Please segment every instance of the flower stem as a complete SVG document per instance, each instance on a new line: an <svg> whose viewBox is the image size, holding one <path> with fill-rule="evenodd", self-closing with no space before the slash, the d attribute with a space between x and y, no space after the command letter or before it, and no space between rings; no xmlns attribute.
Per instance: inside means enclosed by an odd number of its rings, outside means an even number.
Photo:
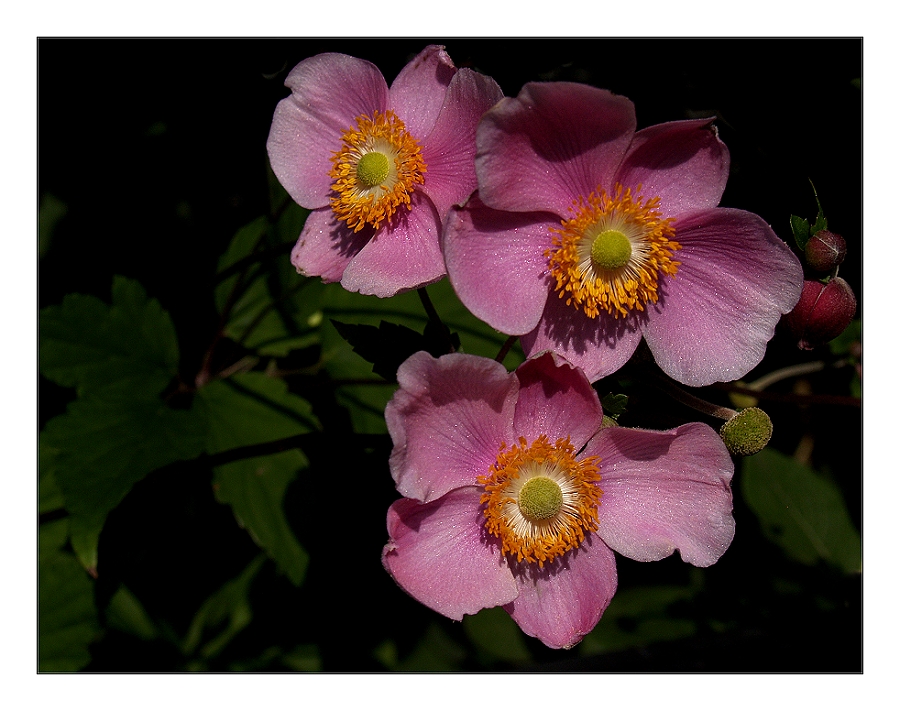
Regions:
<svg viewBox="0 0 900 711"><path fill-rule="evenodd" d="M500 350L495 358L496 361L502 363L505 358L508 354L512 347L518 339L518 336L510 336L502 345Z"/></svg>
<svg viewBox="0 0 900 711"><path fill-rule="evenodd" d="M725 420L729 420L737 414L736 410L727 407L716 405L700 398L686 391L672 382L658 376L654 376L654 380L658 386L665 391L672 397L683 404L707 415Z"/></svg>
<svg viewBox="0 0 900 711"><path fill-rule="evenodd" d="M439 330L445 342L445 353L452 353L457 350L453 342L449 328L443 323L434 306L427 292L425 287L418 287L417 292L430 322Z"/></svg>

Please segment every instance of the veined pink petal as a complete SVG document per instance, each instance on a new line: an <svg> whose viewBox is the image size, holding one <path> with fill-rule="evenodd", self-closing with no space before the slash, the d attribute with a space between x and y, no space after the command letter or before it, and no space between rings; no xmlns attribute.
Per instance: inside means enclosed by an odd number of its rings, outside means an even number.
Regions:
<svg viewBox="0 0 900 711"><path fill-rule="evenodd" d="M477 317L501 332L515 335L527 333L535 328L542 314L548 293L547 262L543 252L551 246L550 226L558 223L558 219L547 213L505 213L486 208L475 193L463 209L454 209L449 212L442 238L442 248L449 278L460 300Z"/></svg>
<svg viewBox="0 0 900 711"><path fill-rule="evenodd" d="M515 427L517 436L524 436L530 444L542 434L547 435L551 443L560 438L569 437L576 451L580 450L589 439L599 430L602 423L602 410L597 394L581 370L577 369L551 351L524 362L516 371L520 386L515 412Z"/></svg>
<svg viewBox="0 0 900 711"><path fill-rule="evenodd" d="M270 161L275 174L290 196L300 205L312 209L327 206L333 181L328 174L332 166L332 154L341 148L341 137L344 131L356 126L355 119L361 115L372 116L375 110L384 111L388 106L388 87L379 70L370 62L338 53L325 53L303 60L289 73L285 82L293 93L280 102L276 108L267 144Z"/></svg>
<svg viewBox="0 0 900 711"><path fill-rule="evenodd" d="M390 107L405 124L408 131L421 142L429 135L439 114L445 98L446 91L457 70L451 59L441 45L429 45L403 68L390 87Z"/></svg>
<svg viewBox="0 0 900 711"><path fill-rule="evenodd" d="M548 350L556 351L572 364L582 369L591 382L611 374L623 366L635 351L641 339L641 333L635 316L628 319L618 319L602 314L597 318L589 318L581 310L565 304L555 291L550 291L541 321L533 331L521 337L520 341L527 357Z"/></svg>
<svg viewBox="0 0 900 711"><path fill-rule="evenodd" d="M424 351L413 355L400 366L397 375L400 388L386 407L385 418L394 446L390 459L391 471L400 494L426 502L439 498L452 489L475 484L478 476L485 475L496 461L501 445L513 443L513 416L519 381L496 361L467 354L449 354L436 359Z"/></svg>
<svg viewBox="0 0 900 711"><path fill-rule="evenodd" d="M718 208L679 217L675 224L676 239L683 247L673 255L681 264L674 278L665 278L665 295L656 306L648 308L648 320L641 328L658 364L668 375L689 386L702 386L719 381L730 381L742 377L762 360L766 347L782 314L788 313L799 300L803 282L802 267L789 248L759 216L741 210Z"/></svg>
<svg viewBox="0 0 900 711"><path fill-rule="evenodd" d="M724 191L729 171L730 156L727 148L719 138L712 119L699 119L665 123L649 127L637 132L622 165L617 172L616 181L627 187L642 185L641 194L647 199L658 196L664 216L671 217L683 213L712 208L718 205Z"/></svg>
<svg viewBox="0 0 900 711"><path fill-rule="evenodd" d="M654 561L667 557L677 548L686 562L703 567L711 565L718 560L728 547L734 535L730 482L733 475L733 463L722 441L714 430L702 423L689 423L670 431L660 432L614 427L604 429L588 444L584 455L600 455L601 495L598 535L616 552L638 561Z"/></svg>
<svg viewBox="0 0 900 711"><path fill-rule="evenodd" d="M387 297L438 281L445 275L444 260L439 247L440 221L436 211L429 198L418 190L412 194L409 209L401 208L388 224L382 226L346 266L341 282L346 290L383 297Z"/></svg>
<svg viewBox="0 0 900 711"><path fill-rule="evenodd" d="M306 276L320 276L326 282L340 281L347 266L372 236L373 230L368 227L355 234L344 223L337 220L330 207L310 211L298 240L291 253L291 262L298 272Z"/></svg>
<svg viewBox="0 0 900 711"><path fill-rule="evenodd" d="M474 167L476 127L482 115L502 97L502 90L493 79L468 69L461 69L453 78L447 91L443 106L432 131L422 142L422 156L427 166L424 189L434 202L442 220L451 206L463 203L478 186Z"/></svg>
<svg viewBox="0 0 900 711"><path fill-rule="evenodd" d="M486 114L478 126L476 165L480 193L485 204L498 210L531 212L548 211L565 217L576 198L585 197L599 186L609 189L614 172L630 143L636 124L633 104L626 98L587 85L563 82L527 83L516 98L505 98Z"/></svg>
<svg viewBox="0 0 900 711"><path fill-rule="evenodd" d="M516 576L519 593L517 598L504 607L525 633L540 640L551 648L568 648L576 644L593 629L608 606L616 590L617 576L614 554L596 535L589 535L578 549L545 566L543 572L536 566L530 566L529 574Z"/></svg>
<svg viewBox="0 0 900 711"><path fill-rule="evenodd" d="M433 610L458 621L466 614L474 614L484 608L506 604L515 598L518 592L513 576L498 550L482 541L484 532L480 510L481 488L464 487L450 492L438 500L424 505L405 498L389 507L387 521L390 540L383 550L382 562L395 581L410 595Z"/></svg>

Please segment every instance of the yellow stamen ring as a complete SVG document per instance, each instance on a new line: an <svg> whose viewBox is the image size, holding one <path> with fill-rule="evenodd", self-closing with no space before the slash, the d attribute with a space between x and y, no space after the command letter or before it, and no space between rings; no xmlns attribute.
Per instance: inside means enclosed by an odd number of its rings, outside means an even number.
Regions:
<svg viewBox="0 0 900 711"><path fill-rule="evenodd" d="M546 434L541 436L529 445L524 437L509 449L502 445L496 463L490 467L490 473L477 479L486 489L480 500L484 506L485 529L500 540L501 553L515 558L518 562L537 563L542 568L544 564L579 546L589 532L597 529L598 513L601 495L598 457L594 456L576 460L576 452L568 437L551 444Z"/></svg>
<svg viewBox="0 0 900 711"><path fill-rule="evenodd" d="M645 304L657 302L659 297L659 280L661 275L675 276L679 262L672 259L673 253L682 247L674 239L675 231L672 218L662 218L658 196L647 200L616 184L614 194L610 196L602 189L591 193L587 199L579 198L572 206L575 216L562 222L560 228L552 227L552 246L545 253L549 260L550 273L556 279L555 290L568 304L581 308L588 317L596 318L602 309L617 318L628 316L632 310L644 310Z"/></svg>
<svg viewBox="0 0 900 711"><path fill-rule="evenodd" d="M335 194L331 199L331 207L336 217L357 232L367 225L377 229L385 220L389 220L402 205L409 206L415 185L424 183L425 165L418 142L407 131L403 122L391 111L381 112L375 111L372 118L362 115L356 118L356 127L346 130L342 135L342 147L332 155L333 167L328 175L336 180L331 187Z"/></svg>

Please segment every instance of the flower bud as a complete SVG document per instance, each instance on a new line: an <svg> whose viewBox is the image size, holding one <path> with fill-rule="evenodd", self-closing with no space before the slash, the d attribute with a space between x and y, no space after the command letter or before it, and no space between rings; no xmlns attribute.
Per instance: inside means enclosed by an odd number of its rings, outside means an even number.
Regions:
<svg viewBox="0 0 900 711"><path fill-rule="evenodd" d="M784 318L786 325L797 340L799 349L810 350L839 336L849 324L856 312L857 302L853 291L844 279L837 277L824 284L814 280L805 280L800 300L793 310Z"/></svg>
<svg viewBox="0 0 900 711"><path fill-rule="evenodd" d="M810 268L823 273L831 271L843 262L847 252L846 242L841 235L825 230L821 230L813 235L806 244L805 251L806 262Z"/></svg>
<svg viewBox="0 0 900 711"><path fill-rule="evenodd" d="M738 456L749 456L757 453L763 449L771 438L773 427L771 420L764 411L756 407L751 407L740 411L723 424L719 433L730 454Z"/></svg>

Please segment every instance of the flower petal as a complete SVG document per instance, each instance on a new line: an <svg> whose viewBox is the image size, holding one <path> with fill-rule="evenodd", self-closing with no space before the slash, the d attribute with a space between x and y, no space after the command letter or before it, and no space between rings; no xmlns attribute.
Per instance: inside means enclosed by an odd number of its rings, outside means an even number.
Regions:
<svg viewBox="0 0 900 711"><path fill-rule="evenodd" d="M670 217L686 212L714 208L722 198L729 172L730 158L728 150L721 140L711 118L664 123L646 128L635 134L633 142L617 174L616 180L625 186L634 188L642 184L641 194L647 198L659 196L663 215Z"/></svg>
<svg viewBox="0 0 900 711"><path fill-rule="evenodd" d="M612 374L624 365L635 351L642 337L636 318L618 319L601 314L598 318L589 318L580 310L568 305L553 290L549 295L544 313L537 328L520 338L526 357L547 350L554 350L572 364L582 369L591 382Z"/></svg>
<svg viewBox="0 0 900 711"><path fill-rule="evenodd" d="M390 87L390 107L404 123L408 131L421 142L428 136L432 129L444 103L446 91L457 70L443 46L437 45L429 45L407 64L398 75Z"/></svg>
<svg viewBox="0 0 900 711"><path fill-rule="evenodd" d="M617 575L614 553L595 535L589 535L580 547L560 560L546 565L542 571L535 566L530 567L528 574L515 576L520 591L518 597L504 607L525 633L540 640L551 648L569 648L576 644L594 628L613 597L617 587Z"/></svg>
<svg viewBox="0 0 900 711"><path fill-rule="evenodd" d="M468 354L449 354L436 359L425 352L417 352L399 367L397 375L400 388L386 407L385 418L394 446L390 459L391 471L399 492L405 496L427 502L439 498L453 488L476 484L477 477L486 474L495 462L502 443L513 443L513 415L519 381L496 361Z"/></svg>
<svg viewBox="0 0 900 711"><path fill-rule="evenodd" d="M401 588L421 603L450 618L460 621L465 614L475 614L481 609L506 604L515 598L518 592L513 576L497 549L485 543L480 506L481 489L475 487L465 487L451 491L434 502L423 504L407 499L398 500L388 510L387 523L390 540L383 550L382 563Z"/></svg>
<svg viewBox="0 0 900 711"><path fill-rule="evenodd" d="M675 276L664 281L665 294L656 306L649 309L647 322L643 327L644 336L658 364L668 375L689 386L702 386L719 381L730 381L742 377L762 360L766 347L782 314L789 313L799 299L803 281L802 267L790 249L759 216L741 210L718 208L677 218L676 239L683 247L674 255L681 263Z"/></svg>
<svg viewBox="0 0 900 711"><path fill-rule="evenodd" d="M580 450L589 439L599 430L602 423L602 410L598 396L582 371L574 367L551 351L524 362L514 373L521 384L515 410L515 427L517 436L524 436L530 444L544 433L552 443L561 438L569 437L576 451Z"/></svg>
<svg viewBox="0 0 900 711"><path fill-rule="evenodd" d="M661 432L614 427L604 429L586 446L585 455L600 455L602 497L600 502L598 535L616 552L638 561L653 561L668 557L677 547L686 562L702 567L709 566L718 560L728 547L735 533L730 484L733 474L733 462L716 432L703 423L690 423L665 432Z"/></svg>
<svg viewBox="0 0 900 711"><path fill-rule="evenodd" d="M527 333L535 328L543 312L549 286L547 275L547 259L543 252L551 246L550 225L558 224L558 219L546 213L512 213L496 211L484 206L476 192L463 209L450 210L442 237L442 247L449 279L461 301L474 315L501 332L514 335Z"/></svg>
<svg viewBox="0 0 900 711"><path fill-rule="evenodd" d="M446 274L439 243L440 221L432 203L420 190L412 194L409 209L402 209L396 213L389 223L381 226L346 267L341 282L345 289L384 298L437 281Z"/></svg>
<svg viewBox="0 0 900 711"><path fill-rule="evenodd" d="M427 166L424 189L434 202L442 219L452 205L462 204L477 188L477 180L474 167L476 126L484 113L502 98L502 91L494 80L469 69L461 69L452 80L448 89L443 107L431 132L422 144L422 156Z"/></svg>
<svg viewBox="0 0 900 711"><path fill-rule="evenodd" d="M300 236L291 253L291 262L298 272L306 276L320 276L326 282L340 281L348 264L372 237L373 230L368 227L356 233L336 219L330 207L314 210L309 213Z"/></svg>
<svg viewBox="0 0 900 711"><path fill-rule="evenodd" d="M626 98L587 85L565 82L527 83L515 99L507 97L485 114L478 128L476 166L481 196L485 204L496 209L511 211L548 211L565 216L577 197L585 197L600 185L607 188L631 140L636 124L633 104Z"/></svg>
<svg viewBox="0 0 900 711"><path fill-rule="evenodd" d="M332 166L332 154L341 148L342 132L355 126L356 117L363 114L371 117L375 110L386 111L388 99L388 87L378 68L370 62L338 53L325 53L303 60L288 74L285 83L292 91L291 95L280 102L276 108L267 143L268 152L273 171L290 196L300 205L311 209L328 206L333 180L328 174Z"/></svg>

